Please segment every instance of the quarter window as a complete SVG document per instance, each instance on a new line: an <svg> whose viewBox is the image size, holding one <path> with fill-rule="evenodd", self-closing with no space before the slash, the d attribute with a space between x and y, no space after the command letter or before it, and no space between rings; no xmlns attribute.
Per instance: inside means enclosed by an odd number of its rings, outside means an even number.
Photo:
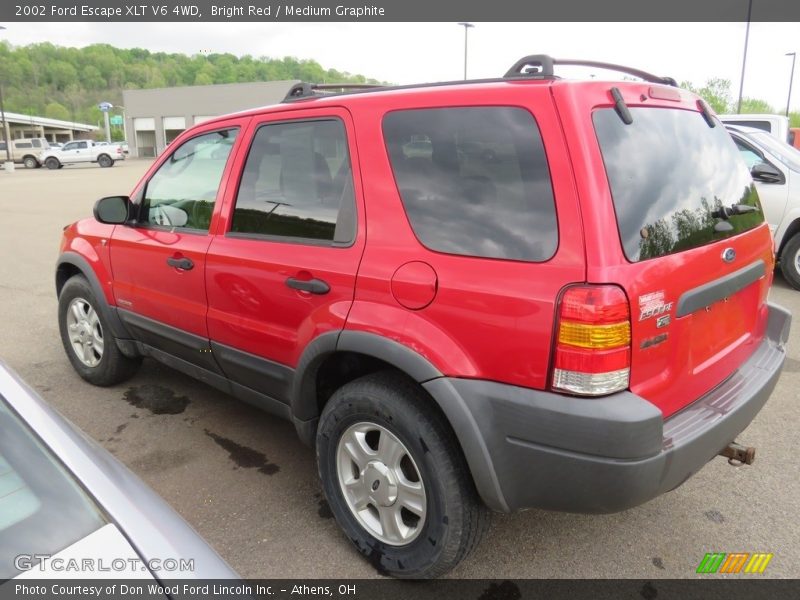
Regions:
<svg viewBox="0 0 800 600"><path fill-rule="evenodd" d="M321 243L347 244L353 241L355 234L355 204L352 173L344 126L342 121L331 119L266 125L257 131L250 149L238 192L231 230L232 234L251 234Z"/></svg>
<svg viewBox="0 0 800 600"><path fill-rule="evenodd" d="M433 250L454 254L527 261L546 261L554 255L558 242L557 221L549 170L539 129L532 115L524 109L511 107L466 107L399 111L388 114L384 119L383 130L390 160L402 201L413 230L421 243Z"/></svg>
<svg viewBox="0 0 800 600"><path fill-rule="evenodd" d="M147 184L139 217L140 221L153 225L169 227L178 227L205 231L209 229L213 209L224 168L237 135L238 129L226 129L200 135L187 141L177 148L159 168Z"/></svg>

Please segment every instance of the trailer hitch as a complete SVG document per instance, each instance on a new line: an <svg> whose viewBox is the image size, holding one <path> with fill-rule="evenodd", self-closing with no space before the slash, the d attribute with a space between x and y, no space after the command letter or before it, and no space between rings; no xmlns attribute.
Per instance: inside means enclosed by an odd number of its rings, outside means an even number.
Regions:
<svg viewBox="0 0 800 600"><path fill-rule="evenodd" d="M718 453L719 455L728 458L728 463L733 466L751 465L754 461L755 457L755 447L743 446L736 442L732 442Z"/></svg>

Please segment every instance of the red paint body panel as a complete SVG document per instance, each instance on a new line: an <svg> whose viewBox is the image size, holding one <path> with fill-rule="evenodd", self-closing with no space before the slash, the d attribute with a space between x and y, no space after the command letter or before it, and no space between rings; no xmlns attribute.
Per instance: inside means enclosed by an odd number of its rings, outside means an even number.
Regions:
<svg viewBox="0 0 800 600"><path fill-rule="evenodd" d="M110 258L108 248L108 242L116 226L99 223L94 218L87 218L74 223L65 228L60 245L59 254L72 253L79 255L88 262L97 278L109 305L115 305L112 288L113 281Z"/></svg>
<svg viewBox="0 0 800 600"><path fill-rule="evenodd" d="M363 171L371 174L363 181L368 210L367 245L359 272L356 298L346 328L363 330L393 339L416 350L447 375L495 380L529 387L544 388L548 379L555 301L563 285L585 279L580 220L573 176L559 120L548 86L507 83L494 86L444 86L421 94L403 90L403 108L423 108L433 106L516 106L530 111L538 123L549 163L560 229L559 244L555 257L544 263L520 262L451 255L428 250L417 240L409 224L394 179L381 132L382 116L398 107L397 99L378 94L357 98L357 108L353 108ZM393 311L383 310L376 314L378 305L394 304L390 282L397 267L414 260L425 262L436 271L439 291L431 304L412 315L403 308L406 318L385 319Z"/></svg>

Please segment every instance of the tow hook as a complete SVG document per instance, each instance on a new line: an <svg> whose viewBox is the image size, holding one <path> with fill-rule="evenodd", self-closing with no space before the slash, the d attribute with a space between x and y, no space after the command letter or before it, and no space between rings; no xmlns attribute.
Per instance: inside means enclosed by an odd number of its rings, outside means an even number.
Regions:
<svg viewBox="0 0 800 600"><path fill-rule="evenodd" d="M732 442L718 453L719 455L728 458L728 464L735 466L750 465L754 462L755 456L755 447L743 446L736 442Z"/></svg>

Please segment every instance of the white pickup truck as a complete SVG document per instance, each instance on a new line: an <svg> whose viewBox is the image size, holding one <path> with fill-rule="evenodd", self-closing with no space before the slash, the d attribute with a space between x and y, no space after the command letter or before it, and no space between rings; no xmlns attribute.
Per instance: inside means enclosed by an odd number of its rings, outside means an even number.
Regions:
<svg viewBox="0 0 800 600"><path fill-rule="evenodd" d="M41 154L40 161L49 169L56 169L61 168L65 165L84 163L97 163L101 167L112 167L117 160L124 160L125 156L120 146L112 144L105 144L87 140L77 140L65 144L59 148L51 148Z"/></svg>

